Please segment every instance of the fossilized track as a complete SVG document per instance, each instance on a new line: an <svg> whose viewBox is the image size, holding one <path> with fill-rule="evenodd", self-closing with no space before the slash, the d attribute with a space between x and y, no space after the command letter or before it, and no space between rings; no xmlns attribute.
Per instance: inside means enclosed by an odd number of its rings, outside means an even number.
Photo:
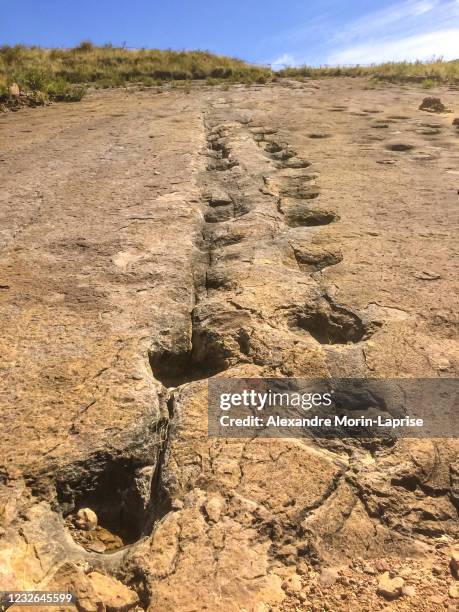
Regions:
<svg viewBox="0 0 459 612"><path fill-rule="evenodd" d="M337 304L322 285L311 273L340 262L342 257L337 247L320 248L311 240L310 228L338 221L338 215L320 205L320 190L316 184L318 175L309 169L310 162L297 157L291 148L273 139L273 129L221 120L217 111L207 112L205 123L209 162L202 179L203 220L202 239L196 247L201 256L196 258L196 303L191 316L191 344L181 353L152 348L150 359L154 376L169 386L206 378L240 364L253 363L271 375L300 375L305 372L293 370L286 353L315 351L317 344L344 345L361 341L372 333L373 325L347 307ZM319 367L315 373L325 373Z"/></svg>
<svg viewBox="0 0 459 612"><path fill-rule="evenodd" d="M149 356L153 376L167 387L181 387L185 384L245 366L256 368L257 375L300 376L322 376L332 374L322 348L344 350L368 337L373 331L372 324L350 309L337 303L315 274L325 267L341 262L341 252L333 245L325 248L314 243L310 236L324 225L338 221L337 215L322 205L317 173L309 161L298 157L289 146L277 140L274 129L231 120L211 107L204 117L206 166L201 177L202 228L194 244L194 303L188 325L177 342L165 344L158 338L153 338ZM108 454L96 454L80 464L72 464L61 470L51 480L32 477L28 484L38 497L49 498L48 486L54 486L55 507L70 519L78 508L87 506L97 511L101 527L114 539L102 551L99 541L86 543L87 558L98 567L108 568L138 590L144 605L148 605L151 591L143 561L137 561L136 551L174 506L171 484L169 421L173 426L177 418L174 412L176 391L170 390L168 400L169 414L163 420L139 425L139 435L130 441L131 446ZM79 536L67 520L72 534L79 543ZM269 534L269 526L262 527Z"/></svg>

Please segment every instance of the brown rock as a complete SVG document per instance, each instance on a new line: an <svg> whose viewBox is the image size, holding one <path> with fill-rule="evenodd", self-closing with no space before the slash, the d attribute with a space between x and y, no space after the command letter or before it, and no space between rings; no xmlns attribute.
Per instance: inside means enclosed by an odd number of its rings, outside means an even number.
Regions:
<svg viewBox="0 0 459 612"><path fill-rule="evenodd" d="M454 599L458 599L459 597L459 587L455 584L451 584L448 591L449 597L450 597Z"/></svg>
<svg viewBox="0 0 459 612"><path fill-rule="evenodd" d="M423 99L423 100L420 106L419 105L419 110L423 110L428 112L441 113L447 111L447 109L443 103L441 102L440 98L434 97L427 97Z"/></svg>
<svg viewBox="0 0 459 612"><path fill-rule="evenodd" d="M389 572L385 572L380 578L378 584L377 593L385 598L390 600L398 598L402 593L402 589L404 585L404 580L400 577L391 578Z"/></svg>

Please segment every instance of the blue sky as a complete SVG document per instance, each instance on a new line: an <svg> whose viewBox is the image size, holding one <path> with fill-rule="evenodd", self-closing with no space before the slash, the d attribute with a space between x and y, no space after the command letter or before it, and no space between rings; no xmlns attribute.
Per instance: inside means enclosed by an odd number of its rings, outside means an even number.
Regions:
<svg viewBox="0 0 459 612"><path fill-rule="evenodd" d="M129 0L0 0L0 44L26 43L47 46L73 46L85 38L99 44L110 43L135 47L190 49L200 48L243 58L252 62L296 65L305 63L313 65L366 63L408 59L428 59L435 55L450 59L459 57L459 0L387 0L369 2L361 0L248 0Z"/></svg>

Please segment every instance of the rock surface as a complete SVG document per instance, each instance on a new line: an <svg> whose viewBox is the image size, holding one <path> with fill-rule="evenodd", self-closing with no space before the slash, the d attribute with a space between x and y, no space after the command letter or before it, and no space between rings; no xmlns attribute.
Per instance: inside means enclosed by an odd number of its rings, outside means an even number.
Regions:
<svg viewBox="0 0 459 612"><path fill-rule="evenodd" d="M6 381L2 397L0 484L0 589L68 589L77 593L80 610L274 610L373 610L387 604L377 592L391 593L393 609L444 610L454 564L451 546L458 534L459 468L455 440L420 439L368 445L345 441L218 439L207 436L207 379L212 376L393 377L455 377L458 367L454 290L458 286L455 268L457 177L453 170L457 144L449 119L439 116L435 133L425 133L425 114L417 110L419 91L410 86L371 91L358 78L222 89L201 87L190 92L96 92L77 105L29 109L0 117L0 246L1 372ZM375 130L374 112L378 111L387 129ZM441 90L446 103L453 108L455 93Z"/></svg>

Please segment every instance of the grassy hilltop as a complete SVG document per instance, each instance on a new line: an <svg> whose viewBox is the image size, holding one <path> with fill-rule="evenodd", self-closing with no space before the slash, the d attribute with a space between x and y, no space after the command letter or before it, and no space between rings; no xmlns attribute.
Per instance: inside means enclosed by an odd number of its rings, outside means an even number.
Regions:
<svg viewBox="0 0 459 612"><path fill-rule="evenodd" d="M238 59L213 54L206 51L180 51L149 49L130 50L109 45L98 47L89 42L83 42L73 49L48 49L20 45L0 47L0 103L13 100L9 88L13 83L17 84L22 92L29 93L29 99L39 104L47 100L76 101L83 97L88 86L103 88L125 86L136 83L148 86L160 84L168 81L177 84L198 80L210 83L265 83L272 79L291 78L296 79L350 76L368 77L374 81L421 82L426 88L443 83L459 83L459 60L449 61L387 63L379 65L347 67L308 67L288 68L275 73L269 67L252 65Z"/></svg>
<svg viewBox="0 0 459 612"><path fill-rule="evenodd" d="M390 62L379 64L351 66L347 67L342 66L330 67L312 67L304 66L296 68L286 68L279 73L282 77L294 78L303 77L316 78L350 76L351 77L367 77L376 80L395 82L421 82L427 87L437 84L459 82L459 60L445 61L439 59L431 62Z"/></svg>
<svg viewBox="0 0 459 612"><path fill-rule="evenodd" d="M217 55L204 51L181 51L146 49L132 50L110 46L98 47L89 42L84 42L74 49L45 49L38 47L26 47L22 45L0 47L0 92L6 93L8 85L16 82L24 92L28 90L40 91L56 99L77 99L83 95L86 87L90 85L97 87L115 87L135 83L153 85L168 81L184 81L209 79L233 82L266 82L272 75L270 68L250 65L241 60Z"/></svg>

